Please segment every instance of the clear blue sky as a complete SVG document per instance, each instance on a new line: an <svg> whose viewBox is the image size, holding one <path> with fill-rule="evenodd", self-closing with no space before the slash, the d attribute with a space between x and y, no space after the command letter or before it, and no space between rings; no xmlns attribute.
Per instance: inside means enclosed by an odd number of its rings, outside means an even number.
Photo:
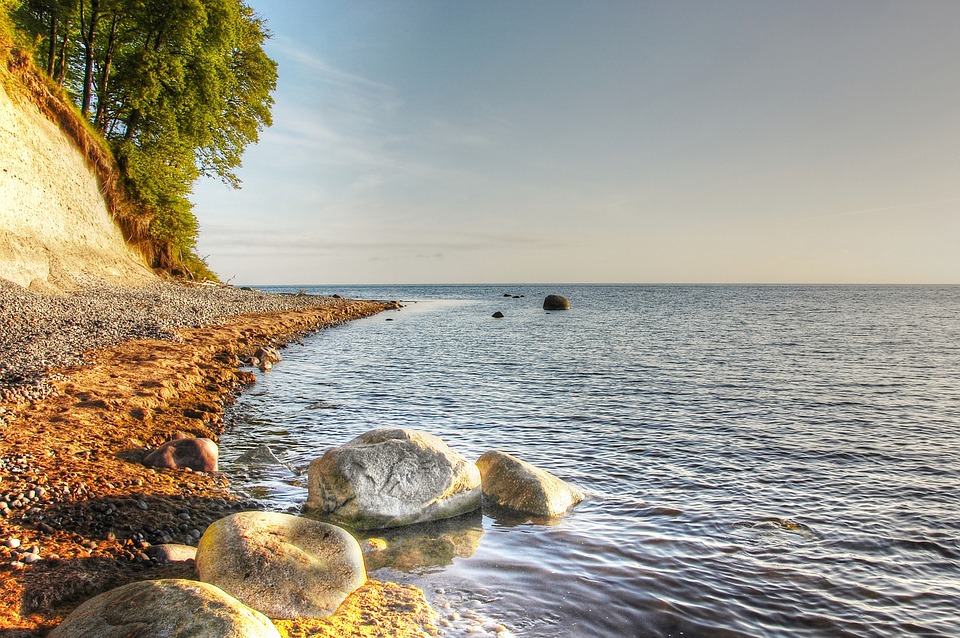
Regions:
<svg viewBox="0 0 960 638"><path fill-rule="evenodd" d="M273 125L245 155L240 192L210 180L197 185L194 199L202 230L199 250L222 277L237 283L714 282L960 283L960 0L697 1L434 0L413 2L249 0L275 34L267 49L280 66Z"/></svg>

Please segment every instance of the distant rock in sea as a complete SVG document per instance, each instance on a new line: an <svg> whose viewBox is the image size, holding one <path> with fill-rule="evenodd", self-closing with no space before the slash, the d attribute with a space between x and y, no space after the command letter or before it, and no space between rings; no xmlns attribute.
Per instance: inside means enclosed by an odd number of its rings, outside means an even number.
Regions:
<svg viewBox="0 0 960 638"><path fill-rule="evenodd" d="M571 305L568 299L562 296L551 294L544 299L543 305L543 309L548 311L557 310L570 310Z"/></svg>

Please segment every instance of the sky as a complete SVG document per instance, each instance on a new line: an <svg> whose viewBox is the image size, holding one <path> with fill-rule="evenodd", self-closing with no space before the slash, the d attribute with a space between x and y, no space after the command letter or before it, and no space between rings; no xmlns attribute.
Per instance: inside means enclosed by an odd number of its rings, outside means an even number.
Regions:
<svg viewBox="0 0 960 638"><path fill-rule="evenodd" d="M960 283L960 2L953 0L678 0L440 0L418 1L247 0L273 31L266 51L280 64L272 125L245 154L239 191L209 179L196 184L193 200L201 227L198 251L224 280L236 284L490 283Z"/></svg>

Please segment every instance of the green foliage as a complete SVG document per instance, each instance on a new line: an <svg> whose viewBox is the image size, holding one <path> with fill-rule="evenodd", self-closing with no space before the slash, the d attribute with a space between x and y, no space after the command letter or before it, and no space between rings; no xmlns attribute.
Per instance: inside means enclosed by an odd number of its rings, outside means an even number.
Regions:
<svg viewBox="0 0 960 638"><path fill-rule="evenodd" d="M200 176L214 176L237 188L240 183L235 173L247 145L257 142L260 130L271 124L272 93L276 87L277 66L262 49L269 34L262 19L240 0L2 0L15 17L19 27L33 39L36 59L73 96L81 110L109 142L130 192L153 217L150 227L151 238L165 247L157 255L193 254L198 227L189 199L193 182Z"/></svg>

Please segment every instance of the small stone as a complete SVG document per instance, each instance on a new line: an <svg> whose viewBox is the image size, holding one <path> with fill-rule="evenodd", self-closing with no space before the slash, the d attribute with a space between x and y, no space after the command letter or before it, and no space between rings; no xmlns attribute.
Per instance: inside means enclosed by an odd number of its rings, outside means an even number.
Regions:
<svg viewBox="0 0 960 638"><path fill-rule="evenodd" d="M137 507L142 510L147 511L145 510L149 510L149 506L145 501L141 500L137 502Z"/></svg>
<svg viewBox="0 0 960 638"><path fill-rule="evenodd" d="M25 564L32 564L41 560L42 560L40 555L35 553L29 553L22 556L21 561Z"/></svg>
<svg viewBox="0 0 960 638"><path fill-rule="evenodd" d="M7 547L13 549L19 548L21 545L21 541L17 538L10 538L3 544Z"/></svg>

